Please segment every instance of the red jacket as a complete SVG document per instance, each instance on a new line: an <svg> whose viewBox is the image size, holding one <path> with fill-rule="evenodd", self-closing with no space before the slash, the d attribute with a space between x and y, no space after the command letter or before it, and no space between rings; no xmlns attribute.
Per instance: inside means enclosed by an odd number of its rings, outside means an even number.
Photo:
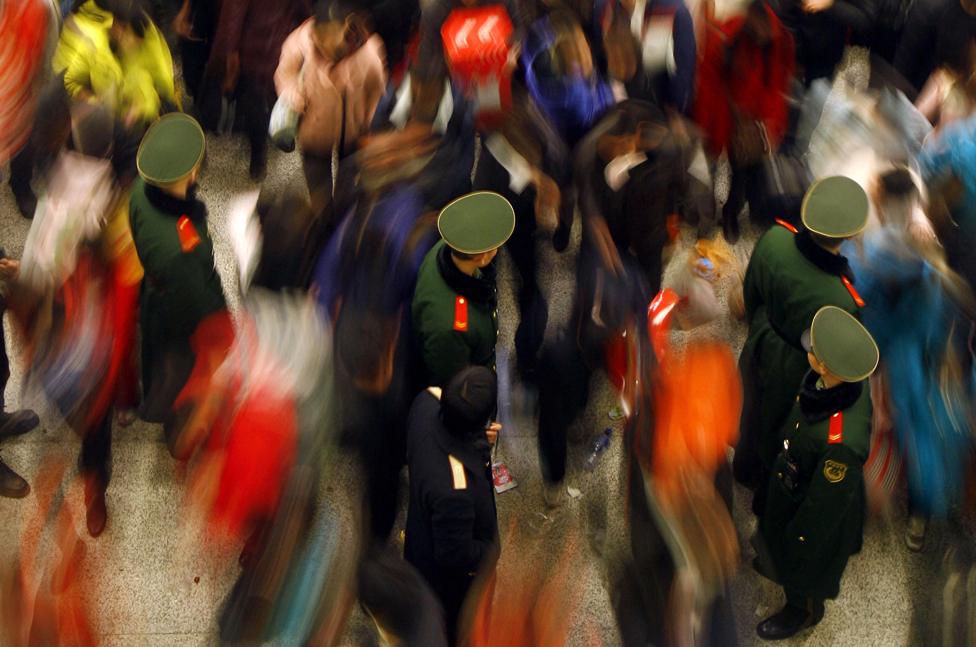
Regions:
<svg viewBox="0 0 976 647"><path fill-rule="evenodd" d="M729 103L730 97L742 115L763 121L774 150L786 132L788 117L787 96L795 65L794 39L767 5L772 33L770 44L764 52L751 41L744 38L737 44L732 55L727 53L744 23L744 16L738 16L722 23L712 23L707 28L699 66L694 112L694 119L702 129L710 152L717 155L729 145L734 122Z"/></svg>

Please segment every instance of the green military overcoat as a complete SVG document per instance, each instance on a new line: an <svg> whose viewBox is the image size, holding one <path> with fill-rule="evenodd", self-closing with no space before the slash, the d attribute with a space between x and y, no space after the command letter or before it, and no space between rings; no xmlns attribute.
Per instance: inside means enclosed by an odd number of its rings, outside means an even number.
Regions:
<svg viewBox="0 0 976 647"><path fill-rule="evenodd" d="M490 265L480 271L480 275L474 277L463 274L450 258L450 249L442 239L429 251L420 268L412 304L412 317L413 329L425 367L428 385L443 386L459 370L471 364L495 369L495 347L497 335L497 303L494 266Z"/></svg>
<svg viewBox="0 0 976 647"><path fill-rule="evenodd" d="M142 334L142 371L144 392L152 410L143 413L150 419L156 419L166 414L183 383L180 379L173 381L173 359L177 358L178 372L187 373L192 364L190 337L204 318L226 307L220 279L216 270L212 242L207 225L207 213L204 204L191 195L181 200L138 178L134 183L130 203L130 221L134 243L145 272L140 301L140 323Z"/></svg>
<svg viewBox="0 0 976 647"><path fill-rule="evenodd" d="M867 381L844 385L818 393L814 386L817 375L810 372L780 435L780 448L786 440L789 448L779 453L775 460L769 486L765 513L760 520L760 570L779 583L792 595L821 599L837 597L842 575L849 557L860 550L865 512L865 498L862 468L870 449L871 403ZM791 477L787 464L787 455L797 467L796 477ZM763 560L764 548L769 560ZM791 478L796 486L790 487Z"/></svg>
<svg viewBox="0 0 976 647"><path fill-rule="evenodd" d="M743 383L745 404L741 420L740 444L737 450L750 456L736 456L736 475L741 481L740 465L754 465L757 458L768 471L779 450L778 433L793 403L798 388L809 366L800 339L819 309L827 305L834 305L856 315L860 308L846 259L831 253L816 245L805 231L795 233L786 227L777 225L765 233L757 243L749 263L744 282L744 301L749 330L739 363Z"/></svg>

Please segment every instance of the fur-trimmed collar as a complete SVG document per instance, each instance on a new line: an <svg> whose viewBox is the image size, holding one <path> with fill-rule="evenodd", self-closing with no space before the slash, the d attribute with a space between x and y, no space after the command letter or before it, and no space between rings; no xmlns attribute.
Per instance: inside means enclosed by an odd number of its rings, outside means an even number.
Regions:
<svg viewBox="0 0 976 647"><path fill-rule="evenodd" d="M853 283L854 279L847 260L844 256L832 253L823 248L815 242L808 231L804 229L795 236L795 243L799 251L812 263L825 272L839 276L845 276Z"/></svg>
<svg viewBox="0 0 976 647"><path fill-rule="evenodd" d="M451 259L451 249L447 244L443 244L437 255L438 268L445 281L452 290L476 303L494 308L497 299L496 280L496 271L493 263L481 269L479 277L470 276L462 272Z"/></svg>
<svg viewBox="0 0 976 647"><path fill-rule="evenodd" d="M817 389L816 385L820 376L813 371L809 371L805 377L800 392L800 403L801 411L808 423L816 423L850 407L857 401L862 392L864 382L844 383L829 389Z"/></svg>

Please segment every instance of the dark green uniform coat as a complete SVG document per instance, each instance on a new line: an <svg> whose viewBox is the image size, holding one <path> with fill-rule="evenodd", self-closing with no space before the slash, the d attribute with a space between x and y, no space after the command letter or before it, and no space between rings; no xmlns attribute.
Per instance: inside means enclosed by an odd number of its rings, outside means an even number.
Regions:
<svg viewBox="0 0 976 647"><path fill-rule="evenodd" d="M862 468L869 454L871 409L870 392L866 382L846 384L824 391L815 390L817 374L810 372L780 436L789 446L777 456L770 480L765 514L760 520L760 556L766 547L770 560L760 562L760 570L782 585L790 596L824 599L837 597L842 575L849 557L860 550L865 512L865 498ZM795 476L790 476L788 459L797 467Z"/></svg>
<svg viewBox="0 0 976 647"><path fill-rule="evenodd" d="M748 479L758 476L760 465L769 470L780 448L779 431L794 401L796 393L809 366L799 339L819 309L827 305L834 305L856 315L859 309L852 292L841 277L853 282L845 258L831 253L816 245L805 231L796 234L782 226L775 226L760 238L753 252L744 281L744 300L749 330L739 363L744 389L744 408L741 420L740 444L736 451L736 478L750 484Z"/></svg>
<svg viewBox="0 0 976 647"><path fill-rule="evenodd" d="M134 243L145 273L141 294L142 366L146 410L142 414L157 421L167 414L192 365L190 337L204 317L227 307L215 264L212 241L208 232L206 207L191 194L185 199L174 197L138 178L133 186L130 202L130 221Z"/></svg>
<svg viewBox="0 0 976 647"><path fill-rule="evenodd" d="M412 323L426 369L428 385L443 386L459 370L471 364L495 370L495 347L497 335L497 302L494 265L481 269L480 276L472 277L461 272L450 258L450 248L441 240L428 252L420 268L412 304Z"/></svg>

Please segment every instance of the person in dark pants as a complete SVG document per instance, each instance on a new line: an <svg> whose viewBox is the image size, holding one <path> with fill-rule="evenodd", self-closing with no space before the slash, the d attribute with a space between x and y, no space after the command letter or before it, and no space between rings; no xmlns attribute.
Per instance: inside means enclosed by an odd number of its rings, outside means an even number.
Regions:
<svg viewBox="0 0 976 647"><path fill-rule="evenodd" d="M255 180L263 178L266 172L269 122L271 110L275 100L274 75L284 40L312 11L305 0L287 0L272 2L261 0L222 0L209 65L212 75L207 78L219 79L219 87L207 87L208 94L217 91L236 96L238 109L245 121L250 147L250 177Z"/></svg>
<svg viewBox="0 0 976 647"><path fill-rule="evenodd" d="M919 93L932 73L939 67L947 64L955 69L966 69L968 49L966 45L976 34L976 0L916 0L908 15L902 36L895 53L893 64L895 68L914 89L915 95ZM908 95L913 100L914 95Z"/></svg>
<svg viewBox="0 0 976 647"><path fill-rule="evenodd" d="M708 30L699 69L694 119L702 129L708 151L714 159L727 150L732 173L729 195L722 212L723 232L729 243L739 238L738 216L744 205L753 202L758 196L760 165L768 154L776 151L787 130L789 114L787 96L794 69L794 39L765 1L755 0L749 4L746 15L733 18Z"/></svg>
<svg viewBox="0 0 976 647"><path fill-rule="evenodd" d="M498 546L498 530L491 468L490 447L501 425L489 424L496 407L497 383L494 371L473 365L458 372L443 389L431 388L418 395L408 417L407 455L411 487L405 534L404 557L418 570L434 591L444 609L449 643L456 644L458 637L458 617L473 582L480 571L492 567Z"/></svg>
<svg viewBox="0 0 976 647"><path fill-rule="evenodd" d="M360 601L375 624L383 642L408 647L447 647L442 610L436 597L415 569L391 549L374 549L365 556L357 571L357 588Z"/></svg>
<svg viewBox="0 0 976 647"><path fill-rule="evenodd" d="M862 469L870 451L871 403L867 380L879 362L879 350L869 332L851 314L833 305L819 309L801 340L811 369L803 380L795 404L781 432L782 445L769 480L769 498L759 524L757 570L784 587L786 606L756 626L759 637L766 640L786 639L820 622L824 614L824 598L835 598L849 557L860 550L866 506Z"/></svg>
<svg viewBox="0 0 976 647"><path fill-rule="evenodd" d="M796 58L798 73L807 86L819 78L833 78L836 67L842 59L845 48L851 42L860 42L870 37L872 30L878 22L878 0L787 0L778 4L778 12L782 21L793 34L796 41Z"/></svg>
<svg viewBox="0 0 976 647"><path fill-rule="evenodd" d="M213 43L219 8L219 3L215 0L184 0L173 22L173 29L179 38L179 46L182 74L187 94L195 99L201 91L201 86Z"/></svg>
<svg viewBox="0 0 976 647"><path fill-rule="evenodd" d="M39 422L38 416L31 410L21 410L10 413L0 410L0 439L12 437L26 433L38 426ZM12 498L26 497L30 490L29 483L15 472L0 457L0 496ZM4 392L10 373L5 336L3 331L2 320L7 305L6 296L0 298L0 395ZM19 267L18 261L7 258L4 250L0 247L0 280L9 281L16 277Z"/></svg>

